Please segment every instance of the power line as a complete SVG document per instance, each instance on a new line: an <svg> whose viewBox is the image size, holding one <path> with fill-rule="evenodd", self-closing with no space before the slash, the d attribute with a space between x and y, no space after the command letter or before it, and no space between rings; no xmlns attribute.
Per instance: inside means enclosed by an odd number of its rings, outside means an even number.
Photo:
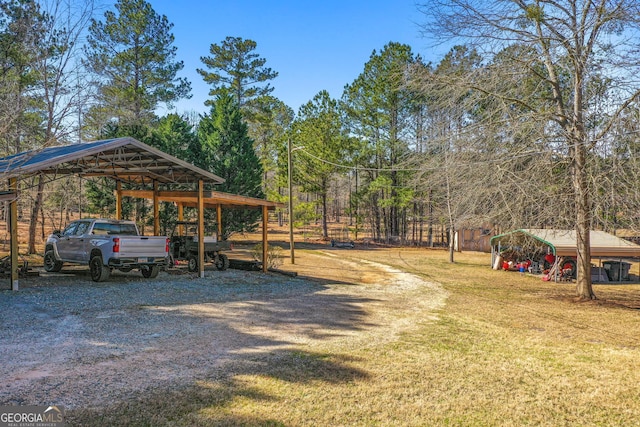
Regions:
<svg viewBox="0 0 640 427"><path fill-rule="evenodd" d="M446 170L449 166L437 166L409 168L392 167L390 168L377 168L346 164L333 162L322 158L315 155L303 148L297 147L299 151L317 161L336 167L348 170L379 172L412 172L435 171ZM456 162L454 166L458 168L462 166L467 166L484 165L488 163L503 163L507 161L542 155L549 154L549 151L532 151L516 155L512 155L507 157L503 156L499 157L495 156L489 159L484 159L470 162L468 161L464 161Z"/></svg>

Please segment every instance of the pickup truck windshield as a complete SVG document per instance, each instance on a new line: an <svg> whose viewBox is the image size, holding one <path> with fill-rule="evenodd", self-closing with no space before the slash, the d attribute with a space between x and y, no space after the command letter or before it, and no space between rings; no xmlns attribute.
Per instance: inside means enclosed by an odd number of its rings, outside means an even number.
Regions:
<svg viewBox="0 0 640 427"><path fill-rule="evenodd" d="M138 235L137 230L134 224L124 223L119 224L113 223L95 223L93 229L93 234L100 235L127 235L136 236Z"/></svg>

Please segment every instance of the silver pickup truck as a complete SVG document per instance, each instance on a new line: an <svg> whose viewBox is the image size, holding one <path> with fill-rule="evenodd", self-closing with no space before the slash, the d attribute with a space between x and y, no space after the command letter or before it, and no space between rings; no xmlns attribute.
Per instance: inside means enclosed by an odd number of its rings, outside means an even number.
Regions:
<svg viewBox="0 0 640 427"><path fill-rule="evenodd" d="M168 264L169 246L169 238L162 236L140 236L136 224L132 221L103 219L82 219L71 222L63 231L55 231L49 237L45 245L44 264L45 270L49 272L57 272L61 270L64 263L69 263L89 265L92 280L99 282L107 280L112 270L117 269L124 272L139 269L145 278L154 278L158 275L160 268Z"/></svg>

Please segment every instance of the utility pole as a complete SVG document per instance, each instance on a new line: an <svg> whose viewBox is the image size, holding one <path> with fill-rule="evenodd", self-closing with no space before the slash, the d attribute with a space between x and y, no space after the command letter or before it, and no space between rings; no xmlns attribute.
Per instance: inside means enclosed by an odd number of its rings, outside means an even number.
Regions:
<svg viewBox="0 0 640 427"><path fill-rule="evenodd" d="M295 264L294 246L293 225L294 215L293 204L292 181L292 153L296 151L304 148L304 146L299 146L292 148L290 139L287 140L288 160L288 179L289 201L288 205L289 215L289 234L290 252L291 264Z"/></svg>
<svg viewBox="0 0 640 427"><path fill-rule="evenodd" d="M288 182L289 198L288 202L289 220L289 234L290 252L290 256L291 264L295 264L294 246L293 225L293 205L292 182L292 155L291 142L289 138L287 142L288 156Z"/></svg>

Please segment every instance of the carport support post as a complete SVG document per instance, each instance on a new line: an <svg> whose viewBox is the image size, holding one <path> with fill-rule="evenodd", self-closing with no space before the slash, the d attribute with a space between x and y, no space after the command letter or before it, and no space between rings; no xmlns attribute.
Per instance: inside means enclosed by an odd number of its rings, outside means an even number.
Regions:
<svg viewBox="0 0 640 427"><path fill-rule="evenodd" d="M183 203L177 203L177 209L178 221L183 221L184 219L184 207ZM178 227L178 234L182 236L183 234L184 236L184 227L181 223Z"/></svg>
<svg viewBox="0 0 640 427"><path fill-rule="evenodd" d="M203 191L204 184L203 180L198 180L198 198L197 202L198 206L198 269L200 278L204 278L204 252L205 248L204 241L204 189Z"/></svg>
<svg viewBox="0 0 640 427"><path fill-rule="evenodd" d="M153 206L154 228L154 236L159 236L160 234L159 208L158 191L158 181L154 179L153 184Z"/></svg>
<svg viewBox="0 0 640 427"><path fill-rule="evenodd" d="M121 181L116 181L116 189L115 193L116 199L116 219L121 220L122 218L122 185Z"/></svg>
<svg viewBox="0 0 640 427"><path fill-rule="evenodd" d="M17 196L10 201L9 206L10 239L11 265L11 285L12 291L18 291L19 287L18 270L19 272L18 259L18 252L19 248L18 241L17 214ZM9 178L9 190L17 194L17 178Z"/></svg>
<svg viewBox="0 0 640 427"><path fill-rule="evenodd" d="M216 207L216 211L217 231L217 239L220 240L222 235L222 212L221 205L217 203Z"/></svg>
<svg viewBox="0 0 640 427"><path fill-rule="evenodd" d="M262 230L262 268L265 273L268 271L267 261L268 247L267 233L268 217L268 210L267 206L262 206L262 217L263 221Z"/></svg>

